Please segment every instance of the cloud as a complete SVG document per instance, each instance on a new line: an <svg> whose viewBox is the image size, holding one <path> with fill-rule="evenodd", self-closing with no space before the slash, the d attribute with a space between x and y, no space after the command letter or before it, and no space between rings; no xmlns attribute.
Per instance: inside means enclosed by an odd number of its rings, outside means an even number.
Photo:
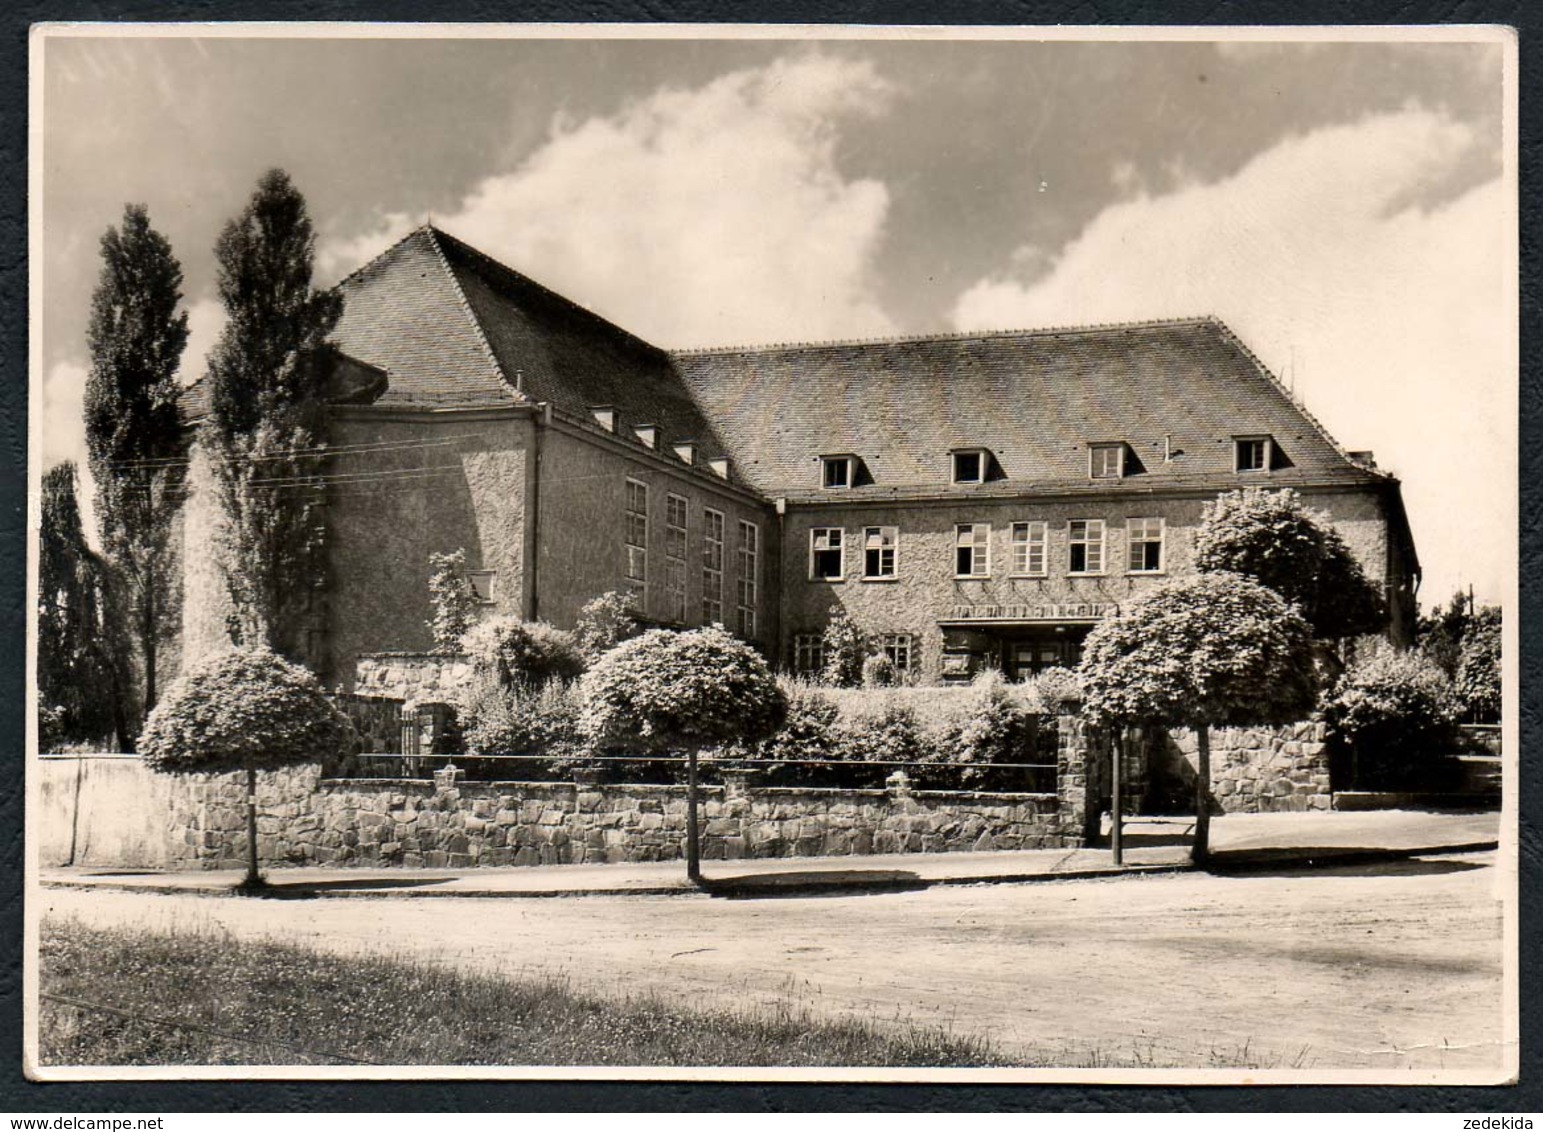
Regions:
<svg viewBox="0 0 1543 1132"><path fill-rule="evenodd" d="M60 362L46 371L40 388L41 427L39 468L46 470L64 461L74 461L77 466L82 520L89 540L95 541L94 483L88 467L83 414L84 394L88 371L86 366L72 362Z"/></svg>
<svg viewBox="0 0 1543 1132"><path fill-rule="evenodd" d="M885 113L896 93L867 63L812 54L725 75L695 90L658 90L612 116L554 126L550 139L516 169L483 179L452 214L434 217L446 230L660 345L706 345L886 333L894 327L874 296L873 266L889 206L888 189L879 181L847 179L836 166L841 123ZM320 265L333 273L355 265L409 228L407 215L382 215L374 232L358 239L325 245Z"/></svg>
<svg viewBox="0 0 1543 1132"><path fill-rule="evenodd" d="M1213 313L1231 325L1297 393L1337 438L1351 447L1375 449L1380 463L1400 474L1426 574L1425 598L1435 602L1469 581L1494 600L1505 594L1514 571L1516 378L1511 350L1514 273L1508 277L1507 197L1498 179L1426 208L1418 205L1475 158L1480 141L1471 128L1433 113L1413 109L1312 132L1280 143L1225 181L1127 200L1109 207L1048 262L1022 254L1006 275L982 280L962 293L953 315L959 329L1059 325Z"/></svg>
<svg viewBox="0 0 1543 1132"><path fill-rule="evenodd" d="M185 347L178 374L179 380L184 384L191 384L201 378L204 374L209 353L217 342L226 320L223 306L216 298L206 298L195 301L188 307L189 325L189 336Z"/></svg>

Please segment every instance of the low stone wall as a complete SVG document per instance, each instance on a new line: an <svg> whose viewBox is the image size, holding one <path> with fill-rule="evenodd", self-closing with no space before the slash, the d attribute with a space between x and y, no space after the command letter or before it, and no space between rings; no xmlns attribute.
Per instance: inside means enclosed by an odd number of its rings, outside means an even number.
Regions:
<svg viewBox="0 0 1543 1132"><path fill-rule="evenodd" d="M1330 770L1323 723L1310 721L1277 728L1244 729L1218 728L1210 729L1211 791L1215 802L1223 812L1234 813L1327 810L1331 805ZM1148 767L1149 776L1177 773L1189 783L1194 781L1198 759L1197 736L1190 730L1170 732L1163 749L1153 755L1169 765Z"/></svg>
<svg viewBox="0 0 1543 1132"><path fill-rule="evenodd" d="M470 679L470 661L466 656L430 653L390 652L362 654L356 658L354 674L354 692L364 695L396 698L401 700L422 702L454 700L456 691Z"/></svg>
<svg viewBox="0 0 1543 1132"><path fill-rule="evenodd" d="M595 785L568 783L463 782L454 771L432 780L324 780L315 766L259 775L258 855L265 865L461 867L672 860L684 856L686 797L680 785ZM741 780L702 789L700 815L704 859L726 859L1070 847L1082 844L1080 815L1065 824L1057 795L913 791L902 775L886 789L757 788ZM46 805L43 865L237 868L245 859L245 779L239 775L173 777L155 775L135 759L126 759L105 776L62 759L45 769ZM135 813L133 838L104 835L122 813ZM74 790L74 774L114 784L115 792ZM69 852L69 829L77 830L74 853Z"/></svg>

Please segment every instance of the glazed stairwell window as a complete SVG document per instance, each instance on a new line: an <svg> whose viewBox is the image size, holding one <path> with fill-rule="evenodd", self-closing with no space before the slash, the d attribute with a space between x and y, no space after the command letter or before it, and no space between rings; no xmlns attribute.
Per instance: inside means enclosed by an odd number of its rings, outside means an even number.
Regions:
<svg viewBox="0 0 1543 1132"><path fill-rule="evenodd" d="M649 490L647 484L629 478L626 482L625 510L626 578L628 589L633 595L637 609L645 609L648 577L648 525Z"/></svg>
<svg viewBox="0 0 1543 1132"><path fill-rule="evenodd" d="M990 576L989 552L990 524L977 523L973 524L961 524L956 526L956 578L977 578Z"/></svg>
<svg viewBox="0 0 1543 1132"><path fill-rule="evenodd" d="M666 494L665 565L666 617L681 624L686 623L687 615L686 573L687 523L687 499L674 494Z"/></svg>
<svg viewBox="0 0 1543 1132"><path fill-rule="evenodd" d="M702 622L709 625L723 623L723 587L725 520L723 513L709 508L704 508Z"/></svg>
<svg viewBox="0 0 1543 1132"><path fill-rule="evenodd" d="M837 581L844 579L844 530L840 528L813 528L811 532L810 555L810 580Z"/></svg>
<svg viewBox="0 0 1543 1132"><path fill-rule="evenodd" d="M746 639L754 638L757 632L759 553L759 528L757 524L742 520L738 524L738 564L739 568L737 620L739 634Z"/></svg>
<svg viewBox="0 0 1543 1132"><path fill-rule="evenodd" d="M864 529L863 576L865 580L894 579L897 573L898 527L870 527Z"/></svg>
<svg viewBox="0 0 1543 1132"><path fill-rule="evenodd" d="M1095 575L1104 573L1104 521L1100 519L1071 520L1068 527L1069 573L1075 575Z"/></svg>

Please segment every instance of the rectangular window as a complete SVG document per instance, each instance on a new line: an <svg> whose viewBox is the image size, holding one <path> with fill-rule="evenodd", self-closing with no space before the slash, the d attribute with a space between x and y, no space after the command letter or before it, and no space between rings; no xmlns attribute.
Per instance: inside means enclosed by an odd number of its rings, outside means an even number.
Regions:
<svg viewBox="0 0 1543 1132"><path fill-rule="evenodd" d="M1044 521L1014 522L1011 533L1012 543L1012 573L1016 576L1044 576L1046 571L1047 525Z"/></svg>
<svg viewBox="0 0 1543 1132"><path fill-rule="evenodd" d="M647 485L629 478L626 482L626 551L627 555L626 576L627 583L640 609L645 606L648 575L647 563L649 490Z"/></svg>
<svg viewBox="0 0 1543 1132"><path fill-rule="evenodd" d="M1124 475L1125 449L1123 444L1093 445L1090 452L1090 473L1093 478L1120 478Z"/></svg>
<svg viewBox="0 0 1543 1132"><path fill-rule="evenodd" d="M1127 519L1128 569L1130 573L1157 573L1163 570L1164 519L1159 518Z"/></svg>
<svg viewBox="0 0 1543 1132"><path fill-rule="evenodd" d="M670 493L666 498L666 535L665 552L667 556L684 560L686 556L687 526L687 499Z"/></svg>
<svg viewBox="0 0 1543 1132"><path fill-rule="evenodd" d="M828 489L849 488L852 484L853 476L852 472L853 458L848 456L822 456L822 478L823 486Z"/></svg>
<svg viewBox="0 0 1543 1132"><path fill-rule="evenodd" d="M990 525L977 523L956 525L956 577L984 577L990 574L989 555Z"/></svg>
<svg viewBox="0 0 1543 1132"><path fill-rule="evenodd" d="M1240 473L1266 471L1270 468L1270 438L1266 437L1235 438L1235 470Z"/></svg>
<svg viewBox="0 0 1543 1132"><path fill-rule="evenodd" d="M897 573L898 527L871 527L864 530L864 579L895 578Z"/></svg>
<svg viewBox="0 0 1543 1132"><path fill-rule="evenodd" d="M702 622L709 625L723 623L723 583L725 520L723 513L710 509L704 509L703 558L703 593Z"/></svg>
<svg viewBox="0 0 1543 1132"><path fill-rule="evenodd" d="M686 620L686 569L684 561L674 558L667 558L665 564L666 608L666 615L669 619L683 624Z"/></svg>
<svg viewBox="0 0 1543 1132"><path fill-rule="evenodd" d="M738 582L738 628L740 635L747 639L753 638L757 631L758 578L759 546L759 529L756 524L742 520L738 524L739 537L738 552L739 577Z"/></svg>
<svg viewBox="0 0 1543 1132"><path fill-rule="evenodd" d="M881 637L879 643L881 652L890 659L899 673L906 673L912 670L914 658L914 637L910 634L886 634Z"/></svg>
<svg viewBox="0 0 1543 1132"><path fill-rule="evenodd" d="M840 528L815 528L811 530L810 575L812 580L839 580L844 578L844 530Z"/></svg>
<svg viewBox="0 0 1543 1132"><path fill-rule="evenodd" d="M468 571L467 579L476 600L483 604L492 604L495 600L495 579L496 575L494 571Z"/></svg>
<svg viewBox="0 0 1543 1132"><path fill-rule="evenodd" d="M1069 524L1069 574L1101 574L1104 570L1104 520L1072 520Z"/></svg>
<svg viewBox="0 0 1543 1132"><path fill-rule="evenodd" d="M822 633L799 633L794 636L794 672L800 675L816 677L824 671L824 638Z"/></svg>
<svg viewBox="0 0 1543 1132"><path fill-rule="evenodd" d="M965 450L952 453L952 479L955 484L975 484L983 482L985 478L985 454L983 450Z"/></svg>

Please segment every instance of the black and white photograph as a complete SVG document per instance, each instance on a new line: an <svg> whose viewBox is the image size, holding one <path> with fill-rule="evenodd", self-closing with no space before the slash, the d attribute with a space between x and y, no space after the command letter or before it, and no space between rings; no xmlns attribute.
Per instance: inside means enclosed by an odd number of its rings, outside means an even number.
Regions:
<svg viewBox="0 0 1543 1132"><path fill-rule="evenodd" d="M1500 1085L1517 1080L1518 249L1516 35L1505 27L1187 28L79 23L35 26L31 39L25 1071L33 1080L440 1078L1173 1084Z"/></svg>

